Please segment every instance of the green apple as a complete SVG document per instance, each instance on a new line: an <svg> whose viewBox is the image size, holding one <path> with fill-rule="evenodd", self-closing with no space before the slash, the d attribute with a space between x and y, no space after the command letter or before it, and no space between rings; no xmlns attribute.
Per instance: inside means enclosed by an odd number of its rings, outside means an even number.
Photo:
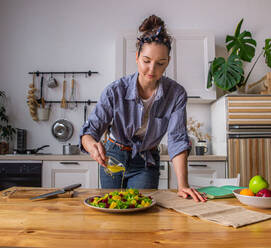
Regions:
<svg viewBox="0 0 271 248"><path fill-rule="evenodd" d="M265 188L268 188L269 186L268 182L261 176L259 175L255 175L257 176L252 177L249 183L249 188L252 192L256 194L261 190Z"/></svg>

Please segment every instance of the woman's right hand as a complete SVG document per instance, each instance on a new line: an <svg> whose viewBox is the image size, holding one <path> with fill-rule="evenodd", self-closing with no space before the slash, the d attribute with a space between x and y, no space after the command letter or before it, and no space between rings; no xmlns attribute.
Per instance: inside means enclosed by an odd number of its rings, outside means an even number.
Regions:
<svg viewBox="0 0 271 248"><path fill-rule="evenodd" d="M89 151L91 158L93 158L95 160L101 165L105 167L106 167L106 162L105 149L102 143L103 142L99 142L92 144L90 147L90 151Z"/></svg>
<svg viewBox="0 0 271 248"><path fill-rule="evenodd" d="M106 167L106 161L107 159L105 153L106 155L106 152L103 144L101 143L103 142L97 142L89 135L84 135L82 138L82 144L86 151L90 154L91 158L95 160L101 165L105 167Z"/></svg>

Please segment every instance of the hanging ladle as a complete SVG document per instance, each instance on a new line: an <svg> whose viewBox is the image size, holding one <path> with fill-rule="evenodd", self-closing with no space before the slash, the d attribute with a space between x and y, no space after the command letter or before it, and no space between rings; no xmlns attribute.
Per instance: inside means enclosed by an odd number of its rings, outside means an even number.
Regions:
<svg viewBox="0 0 271 248"><path fill-rule="evenodd" d="M86 123L87 107L87 102L85 102L84 109L84 123Z"/></svg>
<svg viewBox="0 0 271 248"><path fill-rule="evenodd" d="M69 100L69 109L73 110L73 109L77 107L76 105L75 98L75 85L74 74L72 74L71 87L71 94Z"/></svg>

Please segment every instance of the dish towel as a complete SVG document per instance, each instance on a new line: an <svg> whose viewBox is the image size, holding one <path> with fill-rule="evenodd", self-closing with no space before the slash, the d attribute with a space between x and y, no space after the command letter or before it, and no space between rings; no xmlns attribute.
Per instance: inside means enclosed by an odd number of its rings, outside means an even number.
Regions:
<svg viewBox="0 0 271 248"><path fill-rule="evenodd" d="M192 199L186 199L179 197L176 193L167 191L158 191L151 194L154 198L159 206L166 208L174 209L176 211L192 216L196 216L202 219L226 226L232 226L236 228L250 224L255 223L269 219L271 219L271 215L249 210L239 206L235 206L226 204L218 203L208 201L206 202L196 202Z"/></svg>

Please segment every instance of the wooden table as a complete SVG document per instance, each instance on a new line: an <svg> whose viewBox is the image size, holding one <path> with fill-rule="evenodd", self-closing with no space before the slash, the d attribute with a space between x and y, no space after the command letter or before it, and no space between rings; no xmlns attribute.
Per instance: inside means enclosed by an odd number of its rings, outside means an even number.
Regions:
<svg viewBox="0 0 271 248"><path fill-rule="evenodd" d="M243 227L237 229L220 225L202 220L198 218L189 216L156 206L146 211L127 214L111 214L93 210L83 204L83 200L89 196L99 194L109 191L83 189L77 189L78 194L73 198L59 198L36 201L31 201L27 199L12 199L2 198L0 193L0 246L17 247L107 247L135 247L139 248L144 247L187 247L191 248L198 247L239 247L271 247L271 220ZM242 205L234 198L215 200L217 201L235 205ZM265 210L254 209L247 207L249 209L271 214L271 209Z"/></svg>

